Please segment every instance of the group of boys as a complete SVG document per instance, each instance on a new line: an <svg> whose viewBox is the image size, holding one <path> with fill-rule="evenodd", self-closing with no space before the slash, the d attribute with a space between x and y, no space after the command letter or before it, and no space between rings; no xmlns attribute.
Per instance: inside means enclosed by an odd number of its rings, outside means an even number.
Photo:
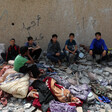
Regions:
<svg viewBox="0 0 112 112"><path fill-rule="evenodd" d="M4 60L4 61L15 60L14 63L14 68L17 72L26 73L31 72L34 78L38 78L40 76L40 72L35 63L36 62L37 64L39 58L42 51L42 49L34 42L32 37L28 37L28 42L25 43L25 46L24 46L20 48L15 43L15 39L11 39L10 41L10 45L6 53L2 53L1 55ZM53 34L51 39L48 45L47 54L47 58L50 60L54 63L58 63L59 65L60 66L63 59L66 57L66 60L69 65L70 63L70 56L71 54L74 55L74 62L75 64L79 56L79 53L78 48L76 42L74 39L75 37L74 33L70 33L69 35L69 39L66 42L62 52L60 45L60 44L57 39L58 39L58 36L55 34ZM97 54L101 56L101 57L99 61L105 60L108 52L108 49L106 45L104 40L101 38L101 34L102 33L98 32L94 34L96 38L94 39L93 40L90 46L90 50L89 53L93 58L93 59L97 58L94 56Z"/></svg>

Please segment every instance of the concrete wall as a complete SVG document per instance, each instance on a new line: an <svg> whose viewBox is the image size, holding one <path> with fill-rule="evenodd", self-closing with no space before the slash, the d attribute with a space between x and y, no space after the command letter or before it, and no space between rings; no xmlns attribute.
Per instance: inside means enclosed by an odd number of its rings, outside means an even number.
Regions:
<svg viewBox="0 0 112 112"><path fill-rule="evenodd" d="M112 0L0 0L0 43L6 43L7 46L10 38L15 38L18 45L23 45L26 40L26 38L30 35L35 38L37 38L40 45L45 50L50 39L52 34L55 33L59 35L59 40L62 47L63 48L65 41L68 37L69 32L74 32L76 35L77 44L78 43L89 45L93 38L94 38L94 34L97 30L98 31L102 32L102 36L106 41L108 47L112 47L111 43L112 37L111 38L112 32Z"/></svg>

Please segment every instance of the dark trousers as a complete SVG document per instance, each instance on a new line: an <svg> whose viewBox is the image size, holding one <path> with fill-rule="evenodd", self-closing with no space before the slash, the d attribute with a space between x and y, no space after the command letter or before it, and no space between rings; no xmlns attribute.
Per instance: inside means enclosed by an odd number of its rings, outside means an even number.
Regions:
<svg viewBox="0 0 112 112"><path fill-rule="evenodd" d="M91 50L93 51L93 55L92 55L94 59L96 58L95 55L100 55L101 56L104 51L103 49L99 50L95 49ZM108 51L106 51L106 56L102 57L101 61L102 59L102 61L105 60L106 60Z"/></svg>
<svg viewBox="0 0 112 112"><path fill-rule="evenodd" d="M70 57L70 54L72 54L68 51L64 50L64 51L66 58L67 62L70 62L70 58L69 60ZM74 61L76 61L78 59L79 55L79 51L77 50L75 53Z"/></svg>
<svg viewBox="0 0 112 112"><path fill-rule="evenodd" d="M30 51L30 53L31 57L35 60L39 58L42 51L42 49L40 48L34 51L35 52Z"/></svg>
<svg viewBox="0 0 112 112"><path fill-rule="evenodd" d="M20 68L19 71L19 72L24 73L32 72L34 78L37 78L40 73L40 72L36 65L35 64L31 65L33 64L26 64L26 65Z"/></svg>
<svg viewBox="0 0 112 112"><path fill-rule="evenodd" d="M63 58L64 60L64 56L65 57L63 53L60 53L60 56L57 56L51 53L47 53L47 58L51 60L53 62L57 63L57 62L62 60Z"/></svg>
<svg viewBox="0 0 112 112"><path fill-rule="evenodd" d="M6 53L1 53L1 57L2 57L4 61L15 60L16 56L8 56L6 60Z"/></svg>

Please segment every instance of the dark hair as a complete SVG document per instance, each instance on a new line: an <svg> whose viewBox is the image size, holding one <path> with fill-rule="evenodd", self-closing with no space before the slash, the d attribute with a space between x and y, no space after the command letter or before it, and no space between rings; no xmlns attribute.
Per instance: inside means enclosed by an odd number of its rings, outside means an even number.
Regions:
<svg viewBox="0 0 112 112"><path fill-rule="evenodd" d="M15 42L15 39L13 38L11 38L10 41L14 40Z"/></svg>
<svg viewBox="0 0 112 112"><path fill-rule="evenodd" d="M31 36L27 38L28 41L33 40L33 36L32 38Z"/></svg>
<svg viewBox="0 0 112 112"><path fill-rule="evenodd" d="M101 33L100 32L96 32L95 35L96 37L97 35L101 36Z"/></svg>
<svg viewBox="0 0 112 112"><path fill-rule="evenodd" d="M20 48L20 52L22 56L23 55L28 51L28 47L26 46L24 46Z"/></svg>
<svg viewBox="0 0 112 112"><path fill-rule="evenodd" d="M74 33L71 33L70 32L69 37L72 36L74 37L76 35Z"/></svg>
<svg viewBox="0 0 112 112"><path fill-rule="evenodd" d="M53 34L52 37L53 39L54 37L58 38L57 34Z"/></svg>

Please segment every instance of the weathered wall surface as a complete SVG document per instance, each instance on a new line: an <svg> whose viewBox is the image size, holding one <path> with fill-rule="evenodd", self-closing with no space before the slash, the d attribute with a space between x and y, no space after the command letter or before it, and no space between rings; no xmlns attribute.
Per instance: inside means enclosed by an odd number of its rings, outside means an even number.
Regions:
<svg viewBox="0 0 112 112"><path fill-rule="evenodd" d="M89 45L91 41L94 37L94 32L98 31L102 32L102 36L106 41L108 47L112 47L111 43L112 37L111 38L112 32L112 0L0 0L0 43L4 43L8 44L10 38L15 38L18 45L23 45L26 40L26 38L30 35L36 39L36 37L40 45L45 50L50 39L52 34L55 33L59 35L59 40L62 47L63 48L65 41L68 37L69 32L74 32L76 35L76 39L78 43Z"/></svg>

